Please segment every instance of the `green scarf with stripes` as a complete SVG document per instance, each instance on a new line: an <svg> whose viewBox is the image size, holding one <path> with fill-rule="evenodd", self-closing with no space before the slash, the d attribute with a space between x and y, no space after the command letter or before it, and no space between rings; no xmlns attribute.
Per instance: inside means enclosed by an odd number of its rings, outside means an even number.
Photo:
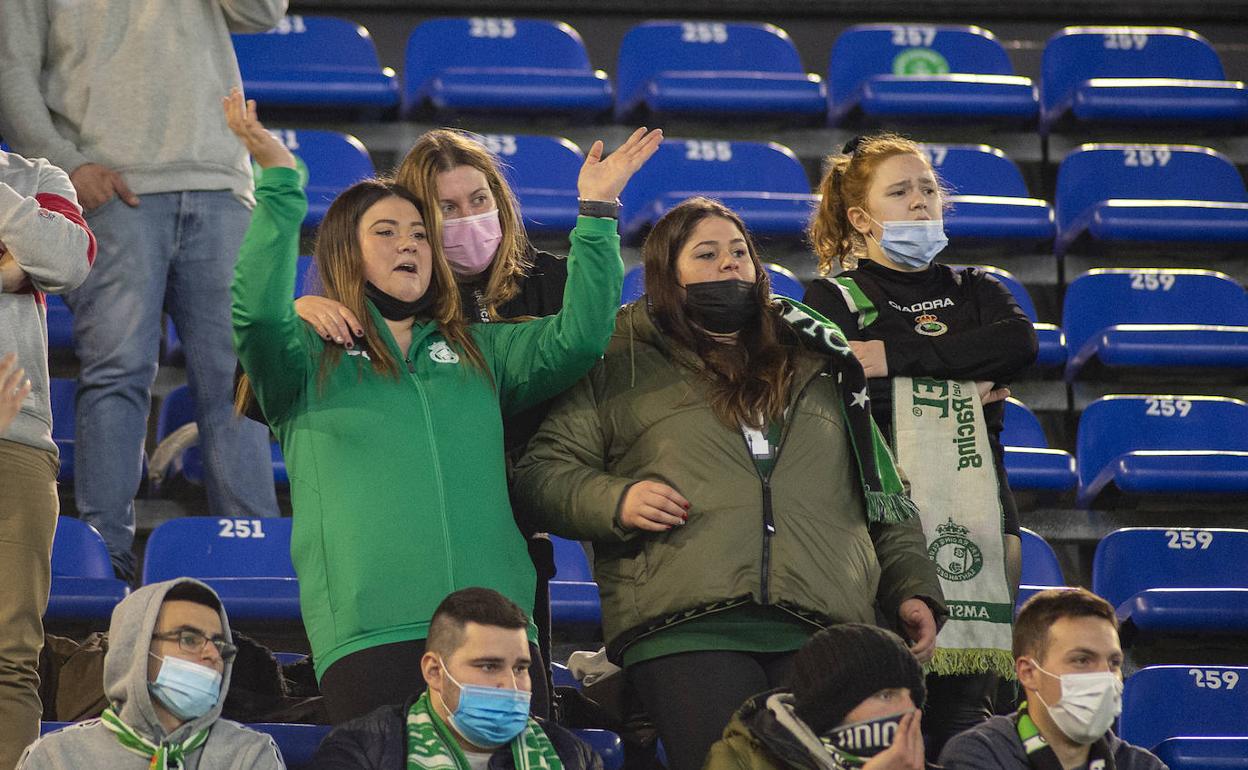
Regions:
<svg viewBox="0 0 1248 770"><path fill-rule="evenodd" d="M918 509L906 493L892 455L871 415L866 376L839 327L816 311L798 302L785 298L773 297L773 301L778 302L782 317L796 334L805 341L809 348L829 357L828 371L836 377L841 396L841 407L848 426L857 466L858 474L867 508L868 520L872 522L899 523L918 516Z"/></svg>
<svg viewBox="0 0 1248 770"><path fill-rule="evenodd" d="M451 730L432 707L428 690L409 707L406 723L408 752L406 766L408 770L470 770L470 765ZM563 770L563 765L549 739L540 725L531 716L524 730L509 743L516 770Z"/></svg>
<svg viewBox="0 0 1248 770"><path fill-rule="evenodd" d="M155 743L143 737L121 719L111 707L105 709L101 716L101 724L116 736L119 742L126 750L150 760L148 770L171 770L183 768L183 761L186 755L201 747L208 740L209 730L205 729L196 732L183 742L175 744Z"/></svg>

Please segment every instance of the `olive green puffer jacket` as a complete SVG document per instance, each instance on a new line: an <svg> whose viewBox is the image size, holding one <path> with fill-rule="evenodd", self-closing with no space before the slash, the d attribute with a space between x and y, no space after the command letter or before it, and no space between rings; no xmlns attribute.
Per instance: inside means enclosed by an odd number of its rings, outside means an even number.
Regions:
<svg viewBox="0 0 1248 770"><path fill-rule="evenodd" d="M652 320L643 299L621 309L605 358L555 405L516 469L516 488L541 529L572 539L593 541L608 656L618 663L625 647L643 636L693 617L750 602L775 605L819 627L838 622L875 622L874 601L893 620L902 601L912 597L924 598L940 621L945 613L941 591L918 519L899 524L869 524L835 375L827 375L827 360L812 353L800 355L778 455L770 478L761 478L742 432L725 426L712 412L700 358L662 335ZM668 483L691 502L687 523L661 534L622 529L616 513L630 484L646 479ZM765 525L765 495L770 495L774 532Z"/></svg>

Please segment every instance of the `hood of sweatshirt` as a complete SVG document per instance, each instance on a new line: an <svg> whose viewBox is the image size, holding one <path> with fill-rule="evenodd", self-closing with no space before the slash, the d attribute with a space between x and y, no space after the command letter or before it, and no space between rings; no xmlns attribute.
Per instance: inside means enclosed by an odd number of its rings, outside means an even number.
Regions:
<svg viewBox="0 0 1248 770"><path fill-rule="evenodd" d="M208 586L191 578L179 578L142 587L132 593L114 608L111 618L109 632L109 648L105 657L103 674L105 694L120 718L135 731L155 742L166 740L180 742L202 729L209 727L219 718L231 678L232 660L225 661L222 675L221 694L216 705L207 714L181 725L168 735L158 719L148 685L148 665L151 640L162 604L170 590L181 584L195 583L212 592ZM233 639L224 609L218 611L225 640L232 643Z"/></svg>

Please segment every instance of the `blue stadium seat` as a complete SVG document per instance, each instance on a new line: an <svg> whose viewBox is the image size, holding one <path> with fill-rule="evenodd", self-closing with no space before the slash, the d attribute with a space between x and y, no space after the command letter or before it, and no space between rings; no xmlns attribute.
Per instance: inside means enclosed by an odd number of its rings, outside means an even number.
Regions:
<svg viewBox="0 0 1248 770"><path fill-rule="evenodd" d="M294 724L290 723L248 723L247 727L270 735L279 748L287 768L294 770L309 766L314 755L320 744L333 728L329 725Z"/></svg>
<svg viewBox="0 0 1248 770"><path fill-rule="evenodd" d="M1203 37L1187 29L1155 27L1068 27L1052 35L1044 50L1042 64L1040 129L1043 134L1063 128L1067 123L1222 123L1232 125L1248 119L1248 99L1241 81L1227 81L1217 53Z"/></svg>
<svg viewBox="0 0 1248 770"><path fill-rule="evenodd" d="M621 230L624 237L635 240L665 213L690 196L701 195L717 199L739 214L754 235L801 237L817 200L811 193L810 183L800 162L790 149L780 144L739 141L670 140L664 142L652 158L635 174L623 196Z"/></svg>
<svg viewBox="0 0 1248 770"><path fill-rule="evenodd" d="M349 185L377 174L365 146L353 136L334 131L303 129L278 129L273 131L295 155L306 164L308 178L306 188L308 210L303 225L313 229L319 224L332 201Z"/></svg>
<svg viewBox="0 0 1248 770"><path fill-rule="evenodd" d="M331 108L389 110L398 105L398 86L393 70L381 67L372 38L364 27L342 18L292 15L286 17L274 28L265 33L232 35L233 42L246 95L265 107L289 107L316 110Z"/></svg>
<svg viewBox="0 0 1248 770"><path fill-rule="evenodd" d="M1010 271L996 267L980 265L979 269L991 274L1009 289L1020 308L1032 322L1038 339L1038 353L1035 365L1041 368L1051 368L1064 366L1067 359L1067 339L1062 329L1054 324L1038 322L1035 307L1029 292Z"/></svg>
<svg viewBox="0 0 1248 770"><path fill-rule="evenodd" d="M799 301L803 298L805 289L802 283L792 271L780 265L772 263L764 263L764 269L768 272L771 282L771 292L773 296L778 295ZM645 293L644 276L644 270L642 265L635 265L625 273L622 292L622 304L627 304L639 298Z"/></svg>
<svg viewBox="0 0 1248 770"><path fill-rule="evenodd" d="M107 547L103 539L91 525L70 516L59 516L57 524L51 557L52 577L51 588L45 621L108 621L113 608L130 592L125 582L115 578Z"/></svg>
<svg viewBox="0 0 1248 770"><path fill-rule="evenodd" d="M60 467L58 477L59 482L72 484L74 479L75 459L75 426L77 381L72 379L58 378L50 378L49 383L50 398L53 422L52 437L58 449L60 458Z"/></svg>
<svg viewBox="0 0 1248 770"><path fill-rule="evenodd" d="M1087 144L1067 155L1058 169L1055 209L1058 232L1054 250L1060 257L1081 241L1140 243L1157 242L1248 243L1248 192L1236 167L1220 153L1205 147L1178 145Z"/></svg>
<svg viewBox="0 0 1248 770"><path fill-rule="evenodd" d="M1010 485L1013 489L1062 493L1074 489L1078 481L1075 459L1069 452L1050 448L1042 426L1032 411L1014 397L1006 400L1004 425L1001 437L1004 448L1004 461Z"/></svg>
<svg viewBox="0 0 1248 770"><path fill-rule="evenodd" d="M1109 395L1090 404L1080 417L1077 440L1077 459L1080 482L1076 503L1081 507L1091 507L1102 493L1136 495L1241 495L1248 492L1248 404L1233 398L1198 396Z"/></svg>
<svg viewBox="0 0 1248 770"><path fill-rule="evenodd" d="M575 29L563 22L534 19L462 17L434 19L420 24L407 39L403 112L409 116L429 106L436 111L472 111L606 113L612 106L612 87L604 72L592 69L584 43Z"/></svg>
<svg viewBox="0 0 1248 770"><path fill-rule="evenodd" d="M46 307L49 347L50 351L74 351L73 324L73 315L62 297L58 295L46 294Z"/></svg>
<svg viewBox="0 0 1248 770"><path fill-rule="evenodd" d="M1217 737L1205 738L1180 737L1166 739L1153 748L1153 753L1172 770L1248 770L1248 737Z"/></svg>
<svg viewBox="0 0 1248 770"><path fill-rule="evenodd" d="M1072 354L1065 373L1068 380L1076 379L1088 369L1094 377L1097 368L1197 368L1220 369L1236 374L1248 367L1248 295L1232 278L1216 271L1202 270L1116 268L1092 270L1072 281L1066 291L1063 322Z"/></svg>
<svg viewBox="0 0 1248 770"><path fill-rule="evenodd" d="M183 425L195 421L195 405L189 386L183 385L172 390L162 399L157 419L156 440L158 444ZM204 471L201 446L197 443L188 448L171 463L166 473L166 478L181 476L195 485L203 485ZM282 453L277 442L273 441L270 445L275 484L281 487L287 486L289 481Z"/></svg>
<svg viewBox="0 0 1248 770"><path fill-rule="evenodd" d="M640 113L689 115L709 117L731 115L734 119L751 116L798 116L821 121L826 109L826 92L821 77L806 72L794 44L784 30L770 24L697 21L648 21L631 28L622 40L617 69L618 97L615 110L617 120L628 120Z"/></svg>
<svg viewBox="0 0 1248 770"><path fill-rule="evenodd" d="M566 665L555 662L551 662L552 681L556 687L567 687L575 689L580 689L580 683L574 676Z"/></svg>
<svg viewBox="0 0 1248 770"><path fill-rule="evenodd" d="M476 137L495 155L516 197L526 230L532 232L566 235L575 225L578 211L577 179L584 160L584 153L575 143L561 137L526 135L487 134Z"/></svg>
<svg viewBox="0 0 1248 770"><path fill-rule="evenodd" d="M232 621L300 621L298 585L290 554L291 518L267 518L261 519L192 517L166 521L153 531L146 546L143 568L143 584L148 584L183 576L201 579L217 591Z"/></svg>
<svg viewBox="0 0 1248 770"><path fill-rule="evenodd" d="M1065 585L1065 580L1055 552L1048 542L1035 532L1024 527L1020 528L1022 543L1022 565L1021 582L1028 585L1060 587Z"/></svg>
<svg viewBox="0 0 1248 770"><path fill-rule="evenodd" d="M805 287L797 276L789 269L775 263L764 263L764 268L770 277L770 289L773 296L778 295L801 302L805 293Z"/></svg>
<svg viewBox="0 0 1248 770"><path fill-rule="evenodd" d="M601 611L598 587L594 580L586 554L579 543L552 535L550 539L554 548L556 575L550 582L551 619L554 626L598 626L601 622Z"/></svg>
<svg viewBox="0 0 1248 770"><path fill-rule="evenodd" d="M839 35L832 49L829 66L830 120L834 125L862 118L870 122L892 119L995 120L1029 123L1037 118L1038 93L1030 78L1016 76L1005 50L990 31L974 26L934 25L861 24L850 27Z"/></svg>
<svg viewBox="0 0 1248 770"><path fill-rule="evenodd" d="M952 191L949 197L951 208L945 214L945 229L950 238L1036 241L1047 245L1054 238L1055 228L1052 208L1046 201L1030 197L1019 167L999 149L985 145L941 145L925 144L923 148L938 175Z"/></svg>
<svg viewBox="0 0 1248 770"><path fill-rule="evenodd" d="M1120 620L1142 633L1233 634L1248 634L1248 575L1242 567L1248 560L1248 530L1234 529L1143 528L1121 528L1099 541L1093 562L1093 591L1114 605Z"/></svg>
<svg viewBox="0 0 1248 770"><path fill-rule="evenodd" d="M1203 667L1164 665L1144 668L1131 675L1125 683L1118 735L1128 743L1148 749L1154 748L1169 738L1186 736L1201 737L1248 737L1248 685L1248 667L1216 666ZM1201 767L1227 767L1220 763Z"/></svg>
<svg viewBox="0 0 1248 770"><path fill-rule="evenodd" d="M619 770L623 767L624 761L623 745L618 735L610 731L597 729L574 729L573 733L588 744L603 759L603 770Z"/></svg>

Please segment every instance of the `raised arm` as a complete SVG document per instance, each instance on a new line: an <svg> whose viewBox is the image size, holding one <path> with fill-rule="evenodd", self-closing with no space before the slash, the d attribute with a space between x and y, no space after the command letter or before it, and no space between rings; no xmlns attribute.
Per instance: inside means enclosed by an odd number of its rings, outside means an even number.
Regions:
<svg viewBox="0 0 1248 770"><path fill-rule="evenodd" d="M0 182L0 261L11 258L36 290L58 294L74 289L84 281L95 256L96 244L78 206L74 189L66 173L43 159L29 160L10 154L9 161L12 166L22 165L30 173L37 174L36 195L23 196L7 184Z"/></svg>
<svg viewBox="0 0 1248 770"><path fill-rule="evenodd" d="M480 332L499 383L502 407L511 414L562 392L583 375L604 352L612 330L622 287L623 272L616 219L580 216L572 233L563 306L557 315L520 324L492 324ZM597 140L590 149L577 182L581 200L615 201L633 174L655 153L662 139L662 131L640 128L618 149L603 160L603 143Z"/></svg>
<svg viewBox="0 0 1248 770"><path fill-rule="evenodd" d="M256 191L256 205L237 260L232 288L232 316L235 349L267 420L271 423L279 421L301 395L310 369L313 365L313 339L293 311L293 300L300 227L308 206L291 153L256 120L254 101L245 104L237 88L223 101L228 124L263 169Z"/></svg>

